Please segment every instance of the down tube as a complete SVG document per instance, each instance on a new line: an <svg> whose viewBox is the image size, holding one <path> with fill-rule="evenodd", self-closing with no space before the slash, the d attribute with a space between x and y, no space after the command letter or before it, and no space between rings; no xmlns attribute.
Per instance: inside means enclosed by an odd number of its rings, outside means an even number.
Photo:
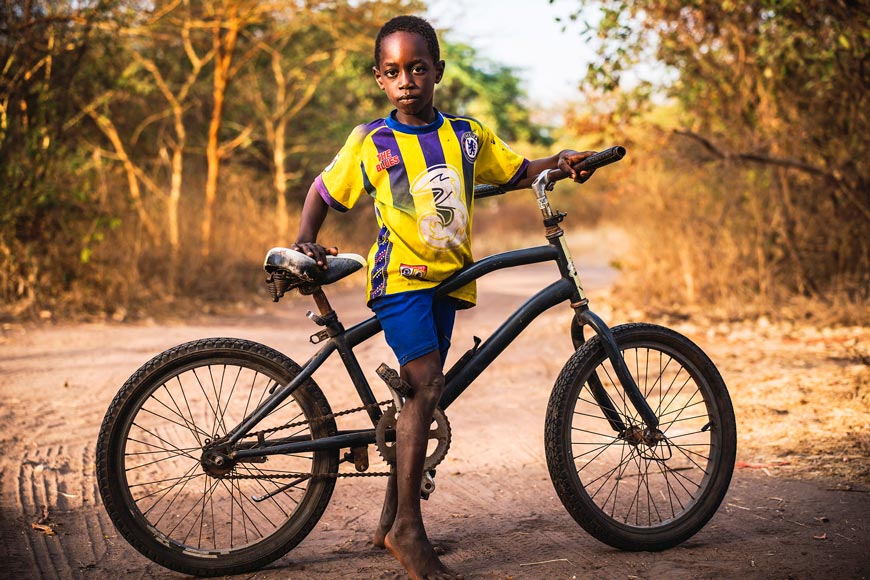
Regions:
<svg viewBox="0 0 870 580"><path fill-rule="evenodd" d="M552 307L572 297L576 292L576 287L571 279L562 278L540 291L527 301L504 322L481 346L470 361L462 368L446 387L439 404L444 411L505 349L537 316Z"/></svg>

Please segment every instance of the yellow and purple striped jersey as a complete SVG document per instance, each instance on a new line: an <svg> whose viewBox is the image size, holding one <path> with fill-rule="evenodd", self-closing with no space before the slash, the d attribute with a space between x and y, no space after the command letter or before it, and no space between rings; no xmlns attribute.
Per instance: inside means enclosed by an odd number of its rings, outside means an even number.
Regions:
<svg viewBox="0 0 870 580"><path fill-rule="evenodd" d="M354 206L364 192L373 197L380 231L368 255L368 302L383 295L433 287L473 260L471 250L471 227L473 211L473 189L475 184L514 184L524 173L529 161L514 152L486 126L471 118L438 113L435 122L425 126L410 126L398 123L393 112L390 116L355 128L336 157L315 180L315 185L325 202L334 209L345 211ZM475 303L476 289L473 283L454 292L453 296L470 305Z"/></svg>

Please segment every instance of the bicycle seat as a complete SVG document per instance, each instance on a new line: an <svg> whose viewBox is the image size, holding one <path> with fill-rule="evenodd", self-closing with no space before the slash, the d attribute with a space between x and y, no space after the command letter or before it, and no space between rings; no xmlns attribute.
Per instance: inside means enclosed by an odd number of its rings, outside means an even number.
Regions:
<svg viewBox="0 0 870 580"><path fill-rule="evenodd" d="M271 275L267 281L267 285L272 293L273 301L277 301L286 291L296 288L303 294L311 294L321 286L331 284L366 266L366 261L361 255L346 253L326 257L328 268L325 270L318 266L314 259L298 251L282 247L277 247L269 250L265 259L264 268Z"/></svg>

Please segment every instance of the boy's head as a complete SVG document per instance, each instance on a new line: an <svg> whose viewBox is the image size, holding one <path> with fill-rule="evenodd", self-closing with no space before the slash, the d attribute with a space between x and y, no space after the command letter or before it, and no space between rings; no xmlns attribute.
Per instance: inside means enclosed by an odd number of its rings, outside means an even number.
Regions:
<svg viewBox="0 0 870 580"><path fill-rule="evenodd" d="M433 62L440 62L440 48L436 33L432 26L424 19L416 16L406 15L394 17L384 24L380 30L376 38L374 50L374 62L376 67L379 67L381 62L381 48L383 39L396 32L406 32L419 35L425 40L428 49Z"/></svg>
<svg viewBox="0 0 870 580"><path fill-rule="evenodd" d="M381 28L375 43L375 64L373 71L376 82L396 108L396 117L402 124L423 125L433 122L437 116L433 106L435 85L441 81L445 64L440 58L440 51L436 34L430 24L421 18L413 16L400 16L390 20Z"/></svg>

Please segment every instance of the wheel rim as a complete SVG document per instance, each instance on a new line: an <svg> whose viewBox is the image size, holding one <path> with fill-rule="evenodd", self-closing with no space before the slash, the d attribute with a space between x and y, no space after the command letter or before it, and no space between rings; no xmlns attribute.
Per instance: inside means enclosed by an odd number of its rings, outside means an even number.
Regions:
<svg viewBox="0 0 870 580"><path fill-rule="evenodd" d="M581 489L601 512L616 525L636 531L651 531L675 524L695 509L711 481L721 448L721 430L714 419L719 416L711 390L699 371L683 357L660 344L643 344L629 346L621 352L637 384L660 421L659 436L648 430L621 389L609 360L603 359L585 379L573 409L568 440L576 474ZM592 395L596 375L613 405L613 410L627 428L620 433L616 432Z"/></svg>
<svg viewBox="0 0 870 580"><path fill-rule="evenodd" d="M203 448L209 440L221 437L267 397L271 388L288 380L271 369L248 361L228 360L218 363L194 362L155 380L154 387L141 394L123 429L125 433L117 457L127 507L134 517L144 521L150 533L162 543L171 545L193 556L207 557L242 551L268 540L294 522L301 525L306 518L293 518L297 510L304 510L306 496L313 485L310 477L279 478L280 473L295 472L309 474L318 473L322 454L308 453L269 456L265 463L237 463L224 470L208 469L203 460ZM256 428L260 430L305 420L305 402L291 396ZM282 432L281 436L312 436L307 424Z"/></svg>

